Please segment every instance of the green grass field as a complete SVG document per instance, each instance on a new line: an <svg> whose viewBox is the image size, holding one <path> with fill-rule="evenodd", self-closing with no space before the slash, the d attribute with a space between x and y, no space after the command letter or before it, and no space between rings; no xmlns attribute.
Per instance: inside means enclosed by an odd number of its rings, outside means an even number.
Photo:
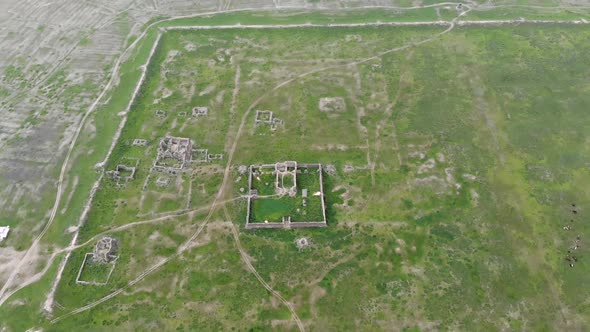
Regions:
<svg viewBox="0 0 590 332"><path fill-rule="evenodd" d="M221 186L231 144L238 139L226 192L220 199L234 199L215 211L194 247L109 301L52 325L39 313L23 319L22 311L36 313L42 302L25 288L14 299L33 297L31 301L2 308L0 317L12 330L22 330L25 320L49 330L277 330L297 330L288 310L259 284L240 259L229 225L239 226L241 243L261 277L293 305L308 331L440 330L582 330L590 324L588 250L584 243L590 236L586 209L590 203L590 112L590 46L587 26L530 24L486 27L458 27L434 41L357 64L351 63L406 44L420 42L442 31L444 27L382 27L201 30L165 32L148 70L149 74L107 168L131 157L139 159L137 177L122 189L105 177L80 236L80 242L123 225L186 208L201 210L156 223L147 223L113 234L120 240L119 259L107 286L81 286L74 283L82 259L94 243L73 252L58 289L56 317L96 300L116 290L165 257L172 256L206 218L208 208ZM329 227L319 229L244 231L246 201L238 198L248 182L236 167L288 160L334 166L324 177ZM191 138L197 147L224 154L224 159L197 165L163 189L149 179L147 191L142 190L160 138L166 134ZM294 207L282 198L255 201L255 213L279 218ZM271 110L285 123L273 131L254 124L257 110ZM347 107L337 111L320 111L320 99L341 97ZM193 120L179 115L197 106L209 106L209 116ZM306 236L313 245L300 252L294 240ZM115 126L99 112L97 120L110 133ZM218 18L220 23L253 17L233 14ZM298 186L315 187L313 178L297 177ZM45 294L51 283L45 278L34 287ZM149 140L145 148L130 146L135 137ZM260 186L259 194L273 194L274 187ZM565 256L574 255L579 259L572 268ZM157 109L167 110L164 118L153 116ZM236 133L244 116L245 124L239 138ZM279 89L274 87L302 74ZM579 234L581 247L572 249ZM79 156L78 163L92 165ZM258 20L271 20L265 13Z"/></svg>
<svg viewBox="0 0 590 332"><path fill-rule="evenodd" d="M264 198L253 201L252 206L252 222L259 222L257 223L266 222L282 222L282 218L289 216L292 214L295 207L292 200L288 198Z"/></svg>
<svg viewBox="0 0 590 332"><path fill-rule="evenodd" d="M321 192L320 179L319 173L317 169L302 167L298 168L295 183L292 175L285 176L279 182L282 187L288 189L295 185L296 191L294 196L284 194L277 196L277 192L275 188L276 175L272 174L275 170L272 168L257 168L254 175L253 173L251 190L256 190L259 196L251 202L250 223L282 223L284 219L289 218L293 222L324 222L322 210L321 196L315 194ZM303 197L303 190L307 191L306 197Z"/></svg>
<svg viewBox="0 0 590 332"><path fill-rule="evenodd" d="M109 276L111 272L114 267L114 263L98 263L93 261L91 256L89 255L84 265L80 274L79 281L97 284L106 284L109 280Z"/></svg>

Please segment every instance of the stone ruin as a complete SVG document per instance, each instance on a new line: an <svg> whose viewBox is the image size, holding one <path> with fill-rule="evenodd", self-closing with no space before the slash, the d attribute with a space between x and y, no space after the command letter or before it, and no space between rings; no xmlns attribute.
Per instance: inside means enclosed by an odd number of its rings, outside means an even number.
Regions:
<svg viewBox="0 0 590 332"><path fill-rule="evenodd" d="M280 126L284 124L283 120L282 120L278 118L273 118L270 129L274 131L275 130Z"/></svg>
<svg viewBox="0 0 590 332"><path fill-rule="evenodd" d="M155 116L161 118L165 117L166 115L166 111L162 110L156 110L155 112Z"/></svg>
<svg viewBox="0 0 590 332"><path fill-rule="evenodd" d="M248 167L248 186L246 198L248 198L245 229L295 228L318 227L327 227L326 209L323 185L323 169L321 164L299 164L294 161L287 161L273 164L252 165ZM253 186L253 179L262 174L263 169L269 170L275 177L275 189L277 194L282 195L289 195L290 199L297 197L297 173L304 174L317 173L320 188L318 192L310 194L313 196L319 196L321 204L321 219L317 220L293 221L290 216L283 216L281 222L255 221L251 220L252 216L253 202L258 199L264 199L264 197L259 197L259 193ZM302 204L306 207L310 189L304 188L301 191ZM243 166L241 170L245 170Z"/></svg>
<svg viewBox="0 0 590 332"><path fill-rule="evenodd" d="M274 112L270 111L256 110L255 124L271 124L272 122L273 117L273 113Z"/></svg>
<svg viewBox="0 0 590 332"><path fill-rule="evenodd" d="M158 177L156 180L156 186L161 187L165 187L169 185L170 179L167 177Z"/></svg>
<svg viewBox="0 0 590 332"><path fill-rule="evenodd" d="M120 164L116 166L115 170L107 172L107 173L111 175L113 180L117 182L119 184L122 182L127 182L133 180L136 172L136 167L127 166L122 164Z"/></svg>
<svg viewBox="0 0 590 332"><path fill-rule="evenodd" d="M283 120L280 119L274 116L274 114L272 111L264 110L257 110L256 112L255 123L257 126L263 124L264 124L270 125L271 130L276 130L278 126L282 125L284 124Z"/></svg>
<svg viewBox="0 0 590 332"><path fill-rule="evenodd" d="M103 264L109 263L113 261L117 258L116 254L118 249L118 241L111 237L106 236L100 239L95 246L92 253L92 261L96 263Z"/></svg>
<svg viewBox="0 0 590 332"><path fill-rule="evenodd" d="M277 194L281 196L288 195L291 197L295 197L297 193L297 187L296 183L297 173L297 162L293 161L287 161L285 162L279 162L275 164L275 168L274 173L276 177L275 182L275 189Z"/></svg>
<svg viewBox="0 0 590 332"><path fill-rule="evenodd" d="M114 270L116 262L118 258L117 254L118 248L118 241L112 237L106 236L97 241L92 253L86 253L76 278L76 283L82 285L106 285L108 282ZM84 269L88 263L103 265L110 265L110 269L106 277L101 280L92 279L92 274L88 280L82 280Z"/></svg>
<svg viewBox="0 0 590 332"><path fill-rule="evenodd" d="M147 144L147 140L145 139L134 139L132 143L133 146L146 146Z"/></svg>
<svg viewBox="0 0 590 332"><path fill-rule="evenodd" d="M336 169L335 165L331 164L327 164L325 168L326 173L330 175L335 175L336 173Z"/></svg>
<svg viewBox="0 0 590 332"><path fill-rule="evenodd" d="M192 112L192 117L198 118L207 116L209 111L208 107L193 107Z"/></svg>
<svg viewBox="0 0 590 332"><path fill-rule="evenodd" d="M209 160L208 155L209 157L208 149L193 149L192 152L192 159L191 161L195 163L199 163L208 162Z"/></svg>
<svg viewBox="0 0 590 332"><path fill-rule="evenodd" d="M172 158L184 161L191 158L192 146L191 140L187 138L183 138L167 136L160 141L158 152L161 157L168 158Z"/></svg>
<svg viewBox="0 0 590 332"><path fill-rule="evenodd" d="M341 112L345 110L346 109L346 105L344 99L341 97L323 97L325 98L320 98L319 103L319 110L322 112Z"/></svg>
<svg viewBox="0 0 590 332"><path fill-rule="evenodd" d="M208 160L223 160L223 154L208 154L207 156Z"/></svg>
<svg viewBox="0 0 590 332"><path fill-rule="evenodd" d="M209 153L208 149L193 149L192 152L192 158L191 162L196 163L206 163L215 160L223 160L224 155L222 154L215 154Z"/></svg>
<svg viewBox="0 0 590 332"><path fill-rule="evenodd" d="M247 173L248 171L248 166L244 165L240 165L238 168L238 171L240 175L243 175Z"/></svg>
<svg viewBox="0 0 590 332"><path fill-rule="evenodd" d="M166 172L181 170L191 161L192 155L192 143L190 139L170 136L165 136L160 142L157 152L157 156L154 162L153 169ZM174 163L170 165L169 160Z"/></svg>
<svg viewBox="0 0 590 332"><path fill-rule="evenodd" d="M300 251L305 249L311 246L313 244L307 238L303 237L295 240L297 247L299 250Z"/></svg>

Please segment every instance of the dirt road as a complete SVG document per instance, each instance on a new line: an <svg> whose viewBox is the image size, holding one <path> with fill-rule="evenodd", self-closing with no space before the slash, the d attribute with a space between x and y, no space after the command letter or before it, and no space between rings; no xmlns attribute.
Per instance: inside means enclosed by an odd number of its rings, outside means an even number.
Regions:
<svg viewBox="0 0 590 332"><path fill-rule="evenodd" d="M51 322L60 320L98 305L119 294L125 289L134 285L166 263L187 250L205 226L220 203L218 202L227 190L232 160L245 124L252 110L263 100L276 91L301 78L326 70L361 64L378 58L389 53L401 51L430 42L449 32L457 26L478 25L527 24L589 24L582 20L559 21L539 20L498 20L476 21L460 21L459 19L467 13L471 7L451 21L415 22L393 22L354 24L329 24L325 25L315 24L283 25L243 25L174 27L169 29L242 29L253 28L260 29L275 28L330 27L389 26L421 26L425 25L440 26L447 26L445 30L426 39L381 52L373 56L345 64L322 67L299 75L293 78L280 83L255 100L248 108L243 116L228 154L227 163L222 184L216 196L208 215L188 241L181 245L175 254L165 259L146 270L125 286L106 296L96 301L57 318ZM127 48L116 62L107 84L97 99L85 113L68 148L68 152L64 161L57 184L57 195L47 223L41 233L37 236L28 250L0 291L1 306L8 297L5 296L8 289L13 286L14 280L23 264L29 260L28 254L40 241L54 221L63 193L63 181L70 162L70 157L74 148L81 130L89 117L94 111L107 92L111 89L118 74L122 62L145 36L150 27L165 21L209 15L225 12L249 11L257 9L241 9L237 10L224 10L220 12L204 13L182 16L161 20L153 23ZM105 164L118 138L117 134L113 139L111 149L105 160ZM458 3L445 3L445 5L455 5ZM144 67L142 78L146 75ZM141 83L137 83L136 92ZM412 7L416 9L426 7Z"/></svg>
<svg viewBox="0 0 590 332"><path fill-rule="evenodd" d="M243 116L228 154L223 180L219 190L216 195L213 203L214 207L217 203L226 192L228 186L233 158L236 151L239 140L242 135L246 122L253 109L264 99L279 89L284 87L293 82L307 76L323 71L335 68L340 68L364 63L373 60L390 53L403 50L432 41L449 32L455 27L455 22L468 11L465 11L451 21L447 29L428 38L417 42L411 42L407 44L381 52L373 56L354 61L346 64L328 66L312 70L301 74L295 77L282 82L259 97L248 107ZM142 280L147 276L156 271L166 263L175 258L189 248L191 243L196 239L208 222L216 209L212 207L209 213L200 225L196 232L184 243L179 248L175 254L164 259L143 272L125 286L120 288L100 299L52 320L53 323L79 313L90 309L110 299ZM269 284L263 283L266 289Z"/></svg>

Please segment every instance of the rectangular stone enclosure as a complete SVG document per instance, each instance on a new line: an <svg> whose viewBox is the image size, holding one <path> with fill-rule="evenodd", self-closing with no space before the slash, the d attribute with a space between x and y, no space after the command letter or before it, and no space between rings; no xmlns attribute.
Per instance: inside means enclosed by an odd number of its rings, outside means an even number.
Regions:
<svg viewBox="0 0 590 332"><path fill-rule="evenodd" d="M324 191L323 186L323 169L321 164L299 164L293 161L286 161L273 164L253 165L249 167L247 200L248 198L246 222L245 229L272 228L289 228L322 227L327 226Z"/></svg>
<svg viewBox="0 0 590 332"><path fill-rule="evenodd" d="M159 171L174 170L179 171L185 168L186 165L191 161L192 155L192 143L190 139L178 137L167 136L161 139L157 152L157 155L152 169Z"/></svg>

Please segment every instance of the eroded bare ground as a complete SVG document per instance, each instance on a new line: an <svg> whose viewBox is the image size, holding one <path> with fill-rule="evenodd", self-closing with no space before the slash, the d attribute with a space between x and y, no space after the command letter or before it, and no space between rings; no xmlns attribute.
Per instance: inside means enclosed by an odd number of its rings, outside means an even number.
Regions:
<svg viewBox="0 0 590 332"><path fill-rule="evenodd" d="M396 2L375 0L359 3L352 1L323 1L309 4L306 0L284 1L198 1L168 1L118 0L106 2L6 0L0 2L0 113L2 117L0 124L0 222L12 225L11 236L5 245L15 248L15 254L1 253L2 259L11 259L30 245L31 235L40 232L55 195L55 183L61 163L82 116L107 81L110 68L132 36L136 36L143 25L155 16L178 16L198 13L253 8L335 8L365 6L393 6ZM66 195L78 184L65 177L64 184Z"/></svg>

